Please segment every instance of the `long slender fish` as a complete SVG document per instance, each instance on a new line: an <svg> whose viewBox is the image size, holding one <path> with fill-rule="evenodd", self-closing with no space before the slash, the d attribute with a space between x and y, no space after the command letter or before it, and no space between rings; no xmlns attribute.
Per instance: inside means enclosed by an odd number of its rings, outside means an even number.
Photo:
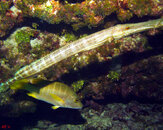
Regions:
<svg viewBox="0 0 163 130"><path fill-rule="evenodd" d="M25 66L16 72L14 77L10 79L6 82L1 84L0 86L6 85L10 85L11 84L15 81L20 79L27 78L34 75L59 62L71 56L80 52L86 51L100 46L106 43L106 42L110 43L111 41L119 39L125 36L144 31L155 28L159 28L163 26L163 18L160 18L160 19L144 22L132 24L117 25L112 27L95 33L66 45L59 49L53 52L52 52L44 57L41 58L30 64Z"/></svg>

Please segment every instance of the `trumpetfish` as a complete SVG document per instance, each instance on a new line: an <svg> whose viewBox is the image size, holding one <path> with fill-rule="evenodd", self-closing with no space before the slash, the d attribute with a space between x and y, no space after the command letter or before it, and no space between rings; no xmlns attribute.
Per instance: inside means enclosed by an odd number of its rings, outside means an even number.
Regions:
<svg viewBox="0 0 163 130"><path fill-rule="evenodd" d="M95 33L75 41L62 47L39 59L30 64L25 66L16 72L13 78L10 79L4 83L0 83L2 84L0 86L7 85L14 83L14 81L21 79L30 77L38 73L55 64L71 56L80 52L87 51L103 45L107 42L109 43L113 41L113 40L117 40L123 37L136 33L144 31L151 29L159 28L163 26L163 18L159 18L161 19L146 21L148 22L143 22L131 24L119 24L109 28Z"/></svg>

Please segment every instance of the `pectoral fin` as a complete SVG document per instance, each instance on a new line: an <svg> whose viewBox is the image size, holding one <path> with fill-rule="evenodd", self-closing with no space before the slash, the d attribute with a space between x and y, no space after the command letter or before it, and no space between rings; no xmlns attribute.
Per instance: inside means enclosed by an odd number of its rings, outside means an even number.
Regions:
<svg viewBox="0 0 163 130"><path fill-rule="evenodd" d="M60 107L58 106L52 106L51 108L55 110L56 109Z"/></svg>
<svg viewBox="0 0 163 130"><path fill-rule="evenodd" d="M36 93L27 93L27 95L37 99Z"/></svg>
<svg viewBox="0 0 163 130"><path fill-rule="evenodd" d="M53 98L55 100L62 104L65 104L64 100L56 95L54 94L50 94Z"/></svg>

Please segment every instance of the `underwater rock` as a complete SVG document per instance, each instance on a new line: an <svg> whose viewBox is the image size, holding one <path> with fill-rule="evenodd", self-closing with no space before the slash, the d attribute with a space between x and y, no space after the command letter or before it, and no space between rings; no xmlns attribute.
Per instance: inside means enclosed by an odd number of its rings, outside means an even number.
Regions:
<svg viewBox="0 0 163 130"><path fill-rule="evenodd" d="M93 27L95 27L102 23L105 17L111 15L115 11L119 20L124 21L128 20L135 15L139 17L146 16L144 15L153 16L161 16L161 12L163 8L162 9L161 1L149 0L151 1L141 0L123 0L125 1L117 0L102 0L104 1L98 0L86 0L80 3L73 1L60 2L55 0L47 1L47 0L39 2L35 1L31 2L32 1L17 0L19 1L14 1L15 6L19 9L22 10L24 16L33 17L37 17L48 22L52 24L57 23L61 23L59 22L64 21L66 23L72 23L73 28L76 30L84 26Z"/></svg>
<svg viewBox="0 0 163 130"><path fill-rule="evenodd" d="M163 91L163 86L162 88L163 83L161 79L162 79L163 66L162 61L162 55L158 55L156 56L152 56L146 59L141 60L127 66L122 67L122 74L121 78L122 82L119 84L121 89L121 93L124 97L131 94L138 97L145 98L151 98L157 100L161 100L163 99L163 95L161 94Z"/></svg>
<svg viewBox="0 0 163 130"><path fill-rule="evenodd" d="M68 111L70 112L64 113L66 118L72 121L67 123L66 123L64 119L60 117L61 111L57 114L54 116L58 119L55 121L48 119L42 120L38 119L35 125L31 126L30 124L25 126L24 129L29 129L33 130L38 129L48 129L63 130L67 129L76 130L84 130L82 129L91 130L95 130L100 129L104 130L109 129L109 130L122 129L147 129L145 128L154 129L159 129L163 128L162 123L163 116L162 115L163 106L161 104L153 103L155 104L151 104L145 103L145 104L135 101L131 101L133 102L123 103L110 103L104 106L104 109L100 112L95 111L90 108L84 108L81 112L81 118L85 118L85 122L82 122L80 118L74 118L71 120L71 115L69 118L68 113L71 113L73 117L74 117L73 112ZM75 122L79 122L80 123L75 123Z"/></svg>
<svg viewBox="0 0 163 130"><path fill-rule="evenodd" d="M16 93L16 92L12 90L9 90L3 93L0 93L0 106L1 116L6 118L13 117L18 117L26 113L34 113L36 110L36 104L31 101L30 101L26 99L25 98L27 97L21 98L20 93ZM18 96L19 98L19 99L17 98Z"/></svg>
<svg viewBox="0 0 163 130"><path fill-rule="evenodd" d="M125 98L125 95L129 95L130 92L132 92L133 86L130 88L128 85L128 90L125 86L125 82L121 82L123 81L121 69L123 70L122 63L114 63L114 67L118 64L118 71L114 68L110 67L113 66L113 60L117 55L131 51L136 52L141 52L145 50L147 41L145 36L138 34L136 35L132 35L115 41L108 45L104 45L98 48L88 51L79 53L79 54L70 57L56 64L44 71L37 76L48 80L53 81L59 78L63 75L72 72L76 73L81 71L85 66L86 69L83 74L88 70L89 71L98 69L98 68L94 67L88 68L86 67L94 63L98 67L104 72L98 72L104 75L96 78L95 85L92 81L87 81L87 85L80 90L78 94L79 94L81 98L90 97L94 100L104 99L104 97L110 94L117 94L121 93ZM3 59L1 62L2 65L0 69L5 76L1 75L1 79L7 78L7 79L23 65L29 64L36 59L40 58L49 53L53 50L57 49L62 46L63 42L58 36L50 33L44 33L34 29L27 27L23 28L19 29L14 33L5 41L1 41L1 47L0 52L1 50L3 54L3 48L7 48L6 54L3 55ZM70 84L72 80L77 80L77 77L73 76L68 79ZM104 69L100 68L100 64L103 64L104 62ZM66 41L65 44L69 44ZM28 46L24 46L25 43ZM117 81L114 81L115 77ZM126 89L121 89L124 87ZM106 61L106 67L105 65ZM126 60L121 60L124 61ZM92 76L87 76L90 77Z"/></svg>
<svg viewBox="0 0 163 130"><path fill-rule="evenodd" d="M10 4L5 6L5 7L7 6L8 8L7 7L5 11L4 7L3 9L4 5L2 4L6 4L9 2L3 1L5 2L1 1L0 4L0 24L1 22L0 27L0 37L4 37L5 35L9 34L9 31L16 25L22 22L23 21L22 12L22 11L18 9L14 6L13 6L10 8L9 9L10 6L12 2L10 2ZM2 7L2 11L1 9Z"/></svg>
<svg viewBox="0 0 163 130"><path fill-rule="evenodd" d="M162 104L156 103L163 101L162 72L162 54L158 53L153 54L153 51L159 50L157 45L153 48L148 43L150 38L160 33L159 29L155 29L141 34L136 34L114 41L108 45L107 44L95 49L80 53L70 57L54 65L36 76L51 81L58 80L70 85L77 93L86 108L79 111L69 111L66 109L60 109L54 112L47 110L45 105L40 113L35 104L30 98L26 97L24 93L15 92L6 88L0 88L0 117L20 119L19 117L23 116L32 112L35 118L30 118L29 122L33 124L24 125L24 129L91 129L148 129L163 129L162 122L163 118L162 111L163 109ZM105 18L108 23L107 16L111 16L112 13L116 13L118 19L123 22L129 20L135 15L139 17L137 20L145 20L139 18L145 16L162 16L162 1L148 0L109 0L87 0L80 3L78 2L73 3L68 0L68 2L61 2L53 0L15 0L12 7L12 1L0 1L0 37L6 36L14 26L22 22L24 17L39 18L53 24L63 23L70 24L75 31L86 26L90 28L99 26L103 23ZM80 31L77 35L72 33L65 33L60 35L42 31L37 29L37 25L32 24L34 29L27 27L23 27L18 29L6 39L0 41L0 83L14 76L12 75L23 66L31 63L36 60L65 45L69 42L80 38ZM152 102L152 104L142 104L138 101L126 103L130 99L137 99L142 101L147 100ZM109 25L113 26L118 20L113 20L109 18L111 21ZM79 119L80 115L85 121ZM47 116L41 118L40 115ZM114 98L119 100L115 102ZM87 30L83 33L88 33ZM6 4L5 7L1 5ZM41 106L40 102L37 104ZM27 120L22 121L26 123ZM150 55L145 55L151 53Z"/></svg>
<svg viewBox="0 0 163 130"><path fill-rule="evenodd" d="M4 80L5 78L6 80L6 76L9 77L14 73L12 72L16 72L18 68L27 64L29 64L35 60L45 55L50 52L50 51L58 48L59 46L59 40L58 36L53 34L49 33L45 35L39 31L28 27L25 27L17 29L10 37L9 37L5 40L1 41L0 49L1 55L1 59L0 63L1 63L0 69L1 73L0 78Z"/></svg>
<svg viewBox="0 0 163 130"><path fill-rule="evenodd" d="M1 2L0 11L2 13L0 16L1 25L0 28L0 37L2 37L9 33L10 30L16 25L22 22L23 21L23 17L31 17L35 18L36 17L45 21L46 21L51 24L57 24L61 22L66 22L64 23L70 24L71 23L74 30L77 30L85 26L92 27L96 27L104 22L104 19L114 13L118 14L117 15L117 18L121 21L126 21L130 19L135 15L139 17L148 16L162 16L163 7L161 1L149 0L151 1L141 0L122 0L124 1L118 0L102 0L104 1L98 0L86 0L80 3L79 3L75 1L68 2L70 1L62 2L61 2L53 0L49 1L50 0L37 1L17 0L13 1L9 0L11 1L3 1ZM11 4L15 5L10 8Z"/></svg>

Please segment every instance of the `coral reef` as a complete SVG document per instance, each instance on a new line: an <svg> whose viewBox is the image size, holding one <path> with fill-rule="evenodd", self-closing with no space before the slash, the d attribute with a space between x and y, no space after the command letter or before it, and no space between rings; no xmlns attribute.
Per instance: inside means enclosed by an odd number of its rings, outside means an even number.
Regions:
<svg viewBox="0 0 163 130"><path fill-rule="evenodd" d="M23 17L31 17L35 18L36 17L45 21L46 21L51 24L57 24L61 22L64 22L68 24L72 24L72 27L76 30L80 29L81 27L88 26L89 28L94 27L96 27L104 22L104 19L108 16L109 16L115 12L117 14L117 18L122 21L125 21L130 19L135 15L139 17L142 17L147 15L150 16L162 16L163 7L162 6L161 1L149 0L114 0L102 0L104 1L98 0L86 0L80 3L74 3L77 2L72 3L68 1L62 2L57 1L53 0L43 0L39 1L35 0L34 1L20 0L16 0L14 1L10 0L6 1L6 0L1 2L0 7L0 11L1 13L0 18L0 22L2 23L0 27L0 37L2 37L6 35L13 27L13 26L18 24L23 21ZM10 8L11 4L15 5Z"/></svg>
<svg viewBox="0 0 163 130"><path fill-rule="evenodd" d="M68 58L58 63L38 74L37 76L49 81L53 81L57 80L70 85L79 96L85 107L80 111L61 109L54 111L49 110L45 104L33 100L25 94L25 91L21 91L11 90L5 87L0 87L0 117L10 118L13 117L17 119L26 113L31 113L50 117L50 119L40 118L33 117L29 122L34 122L33 126L29 124L24 125L24 129L162 129L163 114L161 113L163 109L162 104L156 104L163 100L163 84L162 79L163 65L162 59L163 55L157 50L162 49L156 42L158 42L162 41L156 37L161 35L160 29L154 29L144 33L139 33L116 40L95 49L79 53ZM137 20L145 20L139 17L147 16L162 17L162 1L150 0L86 0L81 2L46 0L4 0L0 2L0 37L5 38L0 41L0 83L5 81L14 76L15 72L24 66L32 62L69 43L96 31L93 27L103 28L107 26L112 26L119 21L123 22L127 21L137 15ZM52 24L66 23L71 25L74 30L79 30L74 33L72 30L63 30L56 34L41 30L37 23L32 23L32 27L20 27L10 35L10 30L16 25L22 23L24 17L38 18ZM89 28L80 33L79 29L88 25ZM112 19L110 14L116 14L117 19ZM139 100L143 101L148 100L146 104L140 104ZM56 116L54 121L50 115L54 114ZM151 37L156 39L154 43L151 39ZM81 118L85 119L85 122L81 121ZM158 52L153 54L153 50ZM149 105L150 101L155 101ZM36 107L36 102L40 108ZM130 101L133 99L138 101ZM37 111L41 109L43 111Z"/></svg>
<svg viewBox="0 0 163 130"><path fill-rule="evenodd" d="M120 74L115 71L110 71L108 75L107 76L108 78L114 81L115 80L119 80L120 76Z"/></svg>
<svg viewBox="0 0 163 130"><path fill-rule="evenodd" d="M74 82L70 85L72 86L74 91L77 92L83 88L84 84L84 80L80 80L76 82Z"/></svg>
<svg viewBox="0 0 163 130"><path fill-rule="evenodd" d="M4 37L7 33L8 34L11 29L17 24L21 23L23 20L22 11L18 9L14 6L10 7L11 3L12 3L11 0L7 2L5 1L1 1L0 4L0 24L1 22L0 27L0 37Z"/></svg>
<svg viewBox="0 0 163 130"><path fill-rule="evenodd" d="M19 95L20 93L16 93L15 91L10 91L12 90L8 91L4 93L0 93L0 106L1 116L6 117L18 117L25 113L34 113L36 110L36 104L34 102L30 101L29 102L29 98L26 96L23 97L18 99L17 97L22 97ZM21 94L23 95L23 93L21 93Z"/></svg>
<svg viewBox="0 0 163 130"><path fill-rule="evenodd" d="M93 83L91 80L87 81L87 86L83 88L81 92L78 94L81 94L83 98L86 102L86 105L92 106L95 110L101 110L103 106L99 104L98 101L103 100L107 97L111 95L113 95L124 99L133 98L138 98L154 100L159 101L163 100L163 97L161 93L163 92L162 82L161 78L162 78L161 74L162 70L162 63L161 59L162 55L157 55L159 56L155 56L142 60L138 61L132 64L125 66L123 66L126 56L122 57L123 61L120 73L121 75L118 76L118 81L116 75L116 80L110 79L108 79L108 75L100 76ZM117 74L117 72L113 71L109 72L113 72Z"/></svg>
<svg viewBox="0 0 163 130"><path fill-rule="evenodd" d="M143 98L150 98L159 100L163 99L162 93L163 89L162 84L161 77L163 69L162 60L162 55L157 55L159 56L154 56L147 59L141 60L128 66L123 67L122 70L122 81L120 84L121 89L121 93L124 97L130 94L134 94L136 96Z"/></svg>
<svg viewBox="0 0 163 130"><path fill-rule="evenodd" d="M145 36L141 34L137 34L114 41L108 45L107 44L95 49L77 54L66 59L40 73L38 77L49 80L53 81L57 79L63 80L69 84L72 84L72 88L77 92L79 96L85 103L85 105L89 105L96 110L102 110L102 106L95 101L103 100L109 95L122 95L122 97L127 97L131 94L138 97L150 98L154 98L158 100L162 99L160 92L162 92L161 83L156 84L154 79L159 79L159 73L152 76L148 76L149 71L142 71L145 70L149 70L153 68L152 64L157 66L158 72L161 72L161 65L160 56L156 57L151 57L142 61L134 63L134 65L122 66L124 61L122 56L118 61L113 61L117 56L124 53L132 52L139 53L145 51L143 50L148 50L147 46L147 40ZM44 32L34 29L27 27L23 27L14 32L7 40L1 42L0 46L1 56L1 64L0 68L2 76L0 74L1 81L8 79L23 65L28 64L58 48L66 44L66 38L68 34L64 35L60 37L51 33ZM152 80L156 88L154 92L151 88L152 86L146 89L144 84L149 81ZM64 79L63 75L67 74L68 75L72 73L73 71L75 75ZM99 68L95 68L100 64L106 63L105 67ZM93 71L99 69L99 76L92 76L97 74ZM76 73L81 73L80 76L75 77ZM87 77L86 83L83 88L84 81ZM95 63L98 65L92 66L90 65ZM83 72L81 71L83 68L87 68ZM139 71L144 73L142 73L135 75ZM145 81L143 75L147 75ZM154 60L156 62L149 63ZM78 77L81 79L78 82ZM144 67L150 67L148 68L142 68ZM90 67L92 70L92 75ZM3 102L0 103L3 104Z"/></svg>
<svg viewBox="0 0 163 130"><path fill-rule="evenodd" d="M161 3L161 1L149 0L151 1L143 0L108 0L102 0L104 1L96 0L87 0L80 3L71 3L67 1L62 3L58 1L53 0L49 1L50 0L46 0L43 2L36 2L38 1L29 2L25 0L19 0L14 2L15 6L19 9L22 10L24 15L27 16L37 17L48 22L52 24L57 23L63 21L66 23L72 23L73 28L76 30L84 26L93 27L98 25L102 23L105 17L108 16L114 12L116 12L119 20L124 21L129 20L134 15L138 15L136 16L141 17L147 15L154 16L158 15L157 16L161 15L162 8Z"/></svg>
<svg viewBox="0 0 163 130"><path fill-rule="evenodd" d="M24 27L20 29L17 29L9 38L3 41L1 41L1 49L0 47L1 55L1 64L2 64L0 68L2 74L0 77L4 80L6 79L5 75L7 75L10 77L13 72L16 72L18 68L19 68L23 65L24 65L28 64L41 57L45 55L51 51L57 49L59 46L59 39L56 35L52 34L49 34L45 35L34 29L32 29L28 27ZM6 70L7 68L7 72Z"/></svg>
<svg viewBox="0 0 163 130"><path fill-rule="evenodd" d="M58 110L57 112L44 112L39 115L35 116L30 115L34 118L30 118L26 119L22 118L19 120L19 124L15 123L14 121L11 126L13 129L16 125L17 127L15 128L19 129L21 128L26 130L27 129L33 130L40 129L47 129L60 130L71 129L81 130L85 129L89 130L102 129L108 129L112 130L119 129L161 129L163 128L162 123L163 118L162 114L163 106L159 104L155 103L156 104L145 104L134 101L131 101L133 102L122 104L124 103L114 103L106 105L102 111L98 112L94 110L89 108L85 108L85 109L81 111L81 116L75 111ZM46 116L46 114L50 114L48 113L55 115L55 117L51 118ZM28 122L33 122L32 124ZM47 118L43 118L43 116L45 117ZM22 127L19 126L22 125ZM82 119L84 118L85 120Z"/></svg>

